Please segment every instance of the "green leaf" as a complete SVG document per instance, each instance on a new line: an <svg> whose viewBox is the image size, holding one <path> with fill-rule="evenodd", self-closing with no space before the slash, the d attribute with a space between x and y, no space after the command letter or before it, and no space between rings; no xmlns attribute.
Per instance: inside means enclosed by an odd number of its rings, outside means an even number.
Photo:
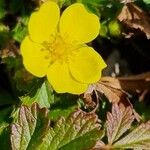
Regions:
<svg viewBox="0 0 150 150"><path fill-rule="evenodd" d="M24 150L49 150L47 149L54 150L78 150L89 149L93 147L98 140L99 139L103 136L103 132L100 129L100 125L98 121L98 119L96 115L91 113L86 113L80 110L78 110L71 115L66 119L62 118L58 120L54 127L50 127L50 122L47 116L47 110L45 109L39 109L38 105L33 103L32 107L22 106L20 109L19 115L17 123L13 124L11 128L11 144L12 150L17 150L15 149Z"/></svg>
<svg viewBox="0 0 150 150"><path fill-rule="evenodd" d="M81 0L82 3L86 6L88 10L100 17L100 13L98 8L100 7L101 3L101 1L97 0Z"/></svg>
<svg viewBox="0 0 150 150"><path fill-rule="evenodd" d="M27 26L27 25L29 18L28 16L23 15L18 22L12 31L12 33L13 39L17 41L17 42L21 42L27 34L28 31Z"/></svg>
<svg viewBox="0 0 150 150"><path fill-rule="evenodd" d="M83 2L81 3L92 5L96 7L100 7L102 5L106 5L108 2L108 0L77 0L79 1Z"/></svg>
<svg viewBox="0 0 150 150"><path fill-rule="evenodd" d="M54 102L55 103L51 104L50 113L49 111L49 116L51 120L56 120L62 116L66 117L70 116L68 115L73 112L73 110L74 112L77 107L78 109L77 99L78 101L78 96L73 95L69 94L56 94L55 92L54 97Z"/></svg>
<svg viewBox="0 0 150 150"><path fill-rule="evenodd" d="M8 42L9 38L9 28L3 24L1 22L0 25L0 47L5 47L7 42Z"/></svg>
<svg viewBox="0 0 150 150"><path fill-rule="evenodd" d="M22 100L24 105L31 105L35 102L38 103L41 108L44 107L49 108L51 103L55 102L54 101L54 94L52 89L49 83L48 82L48 81L43 82L43 80L41 84L41 81L37 81L37 82L33 84L35 84L28 95L21 97L21 101Z"/></svg>
<svg viewBox="0 0 150 150"><path fill-rule="evenodd" d="M100 131L100 125L99 125L97 116L94 114L88 114L80 110L78 110L75 112L70 116L67 119L61 118L54 127L43 141L44 141L41 147L45 147L45 149L50 149L55 150L59 149L60 150L69 150L73 149L74 150L78 150L89 149L94 146L97 140L102 137L103 133L104 132Z"/></svg>
<svg viewBox="0 0 150 150"><path fill-rule="evenodd" d="M112 109L112 113L107 112L107 122L106 120L107 133L108 141L110 145L117 140L129 129L130 129L131 125L132 121L133 123L134 118L133 111L132 113L132 108L130 107L125 108L124 105L120 104L119 107L117 104L113 104Z"/></svg>
<svg viewBox="0 0 150 150"><path fill-rule="evenodd" d="M5 16L6 12L5 7L5 0L0 0L0 19L1 19Z"/></svg>
<svg viewBox="0 0 150 150"><path fill-rule="evenodd" d="M145 4L150 4L150 0L143 0Z"/></svg>
<svg viewBox="0 0 150 150"><path fill-rule="evenodd" d="M61 117L61 116L68 117L71 112L75 111L75 110L77 107L77 105L73 105L75 106L69 106L65 109L58 108L56 109L52 109L49 113L49 115L50 119L54 121Z"/></svg>
<svg viewBox="0 0 150 150"><path fill-rule="evenodd" d="M8 127L10 125L7 123L1 123L0 128L0 148L3 150L7 150L5 149L9 150L11 148L10 145L10 138L9 140L10 136L9 138L10 134L10 131Z"/></svg>
<svg viewBox="0 0 150 150"><path fill-rule="evenodd" d="M13 68L16 69L14 76L13 78L15 83L16 89L16 91L19 91L17 92L22 94L20 95L23 95L23 93L28 93L28 91L32 88L33 88L34 85L37 84L37 78L35 77L31 74L24 68L23 69L21 65L20 68L17 69L18 68Z"/></svg>
<svg viewBox="0 0 150 150"><path fill-rule="evenodd" d="M2 123L0 126L0 135L1 135L3 131L8 125L8 123ZM1 142L0 141L0 143L1 143Z"/></svg>
<svg viewBox="0 0 150 150"><path fill-rule="evenodd" d="M148 121L148 122L144 124L143 122L140 126L139 126L136 128L131 132L123 138L116 142L113 146L115 148L133 149L149 149L150 147L150 121Z"/></svg>

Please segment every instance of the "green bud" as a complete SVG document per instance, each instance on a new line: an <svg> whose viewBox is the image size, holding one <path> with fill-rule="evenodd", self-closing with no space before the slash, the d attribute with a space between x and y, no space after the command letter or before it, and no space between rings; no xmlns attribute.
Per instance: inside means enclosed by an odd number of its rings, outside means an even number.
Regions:
<svg viewBox="0 0 150 150"><path fill-rule="evenodd" d="M105 24L101 24L100 33L99 33L101 37L107 37L108 29L106 25Z"/></svg>
<svg viewBox="0 0 150 150"><path fill-rule="evenodd" d="M118 22L119 21L114 20L114 21L109 22L108 26L109 32L111 36L117 37L121 34L121 30L120 25Z"/></svg>

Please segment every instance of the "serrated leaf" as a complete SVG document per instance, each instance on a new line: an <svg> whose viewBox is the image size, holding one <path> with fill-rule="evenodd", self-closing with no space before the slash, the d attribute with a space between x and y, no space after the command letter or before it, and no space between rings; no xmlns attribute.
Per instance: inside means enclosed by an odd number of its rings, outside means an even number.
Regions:
<svg viewBox="0 0 150 150"><path fill-rule="evenodd" d="M11 144L12 150L27 150L25 149L32 150L59 150L73 150L79 150L88 149L94 146L96 142L103 134L103 133L100 129L100 124L99 124L97 116L94 114L88 114L80 110L78 110L71 115L67 119L61 118L52 129L49 125L50 122L47 117L46 109L44 109L40 110L36 103L32 107L22 106L19 113L18 122L12 125L11 130Z"/></svg>
<svg viewBox="0 0 150 150"><path fill-rule="evenodd" d="M145 149L149 150L150 146L150 121L148 121L148 122L144 124L143 122L140 126L139 126L136 128L126 136L120 140L116 142L113 146L113 148L117 148L132 149Z"/></svg>
<svg viewBox="0 0 150 150"><path fill-rule="evenodd" d="M31 106L33 107L22 106L20 109L18 118L17 123L12 124L11 129L11 135L10 140L11 138L11 144L12 150L26 150L26 149L31 147L33 144L39 146L42 141L43 136L46 134L49 128L49 121L47 117L46 119L47 110L45 109L39 109L38 105L35 104Z"/></svg>
<svg viewBox="0 0 150 150"><path fill-rule="evenodd" d="M131 123L133 122L134 118L132 110L132 109L129 105L126 109L123 104L121 104L118 106L117 104L113 104L112 109L112 113L107 112L107 120L106 124L107 130L107 135L109 144L111 144L120 138L123 134L124 133L131 127Z"/></svg>
<svg viewBox="0 0 150 150"><path fill-rule="evenodd" d="M50 133L44 141L42 148L44 145L46 149L52 148L50 149L55 150L59 149L62 150L67 150L71 149L78 150L87 149L95 145L95 143L103 134L102 130L101 132L99 123L97 123L97 116L93 114L87 114L80 110L78 110L78 111L74 113L69 117L65 120L66 119L60 119L57 123L55 127L50 132Z"/></svg>
<svg viewBox="0 0 150 150"><path fill-rule="evenodd" d="M21 97L21 99L23 102L23 104L27 105L31 105L35 102L38 103L41 108L44 107L49 108L51 103L53 103L54 99L54 94L52 89L49 83L47 82L49 81L46 81L42 83L40 82L42 81L36 81L38 82L34 83L35 85L29 94L25 96Z"/></svg>

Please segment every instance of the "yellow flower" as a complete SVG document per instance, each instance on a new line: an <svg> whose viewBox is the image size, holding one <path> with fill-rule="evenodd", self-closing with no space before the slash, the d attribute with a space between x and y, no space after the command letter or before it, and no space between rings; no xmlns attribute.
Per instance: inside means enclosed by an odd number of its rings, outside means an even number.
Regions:
<svg viewBox="0 0 150 150"><path fill-rule="evenodd" d="M48 80L53 87L56 92L60 93L64 93L66 92L74 94L80 94L87 90L89 84L97 82L100 78L102 69L106 67L105 63L101 57L93 48L88 46L85 44L91 41L96 38L99 33L100 26L99 19L95 14L89 13L81 3L77 3L73 4L64 10L60 18L60 10L57 4L51 1L47 1L41 6L39 10L33 13L30 18L28 26L29 35L25 37L21 45L21 53L23 57L23 62L25 67L29 72L38 77L42 77L47 76Z"/></svg>

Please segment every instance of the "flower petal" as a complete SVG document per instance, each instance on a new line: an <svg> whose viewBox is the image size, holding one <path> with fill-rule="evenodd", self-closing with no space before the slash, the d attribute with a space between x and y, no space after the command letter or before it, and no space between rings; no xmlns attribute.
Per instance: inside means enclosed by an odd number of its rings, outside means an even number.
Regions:
<svg viewBox="0 0 150 150"><path fill-rule="evenodd" d="M35 43L30 40L28 36L23 40L23 41L21 45L21 53L23 57L23 63L25 67L29 72L38 77L42 77L46 75L47 71L50 61L50 60L45 57L48 55L47 51L43 51L42 49L43 47L39 44Z"/></svg>
<svg viewBox="0 0 150 150"><path fill-rule="evenodd" d="M63 37L71 42L78 43L76 44L81 44L89 42L96 38L99 33L100 27L99 18L95 15L91 13L90 13L85 9L84 5L80 3L76 3L68 7L63 13L60 19L60 32Z"/></svg>
<svg viewBox="0 0 150 150"><path fill-rule="evenodd" d="M69 72L68 65L65 63L56 62L51 66L49 67L51 68L49 68L47 76L48 80L53 87L56 92L61 93L65 93L80 94L86 91L86 90L88 86L87 84L82 84L78 82L72 78Z"/></svg>
<svg viewBox="0 0 150 150"><path fill-rule="evenodd" d="M102 70L103 69L107 66L102 58L92 47L85 46L80 48L79 48L76 53L76 55L72 56L71 60L69 64L70 68L69 66L72 75L75 79L83 83L94 83L98 81L100 79Z"/></svg>
<svg viewBox="0 0 150 150"><path fill-rule="evenodd" d="M59 19L60 15L60 11L58 6L55 2L49 1L48 1L44 3L37 12L32 13L31 17L30 18L28 26L29 32L31 39L35 42L42 43L44 41L52 39L55 34Z"/></svg>

